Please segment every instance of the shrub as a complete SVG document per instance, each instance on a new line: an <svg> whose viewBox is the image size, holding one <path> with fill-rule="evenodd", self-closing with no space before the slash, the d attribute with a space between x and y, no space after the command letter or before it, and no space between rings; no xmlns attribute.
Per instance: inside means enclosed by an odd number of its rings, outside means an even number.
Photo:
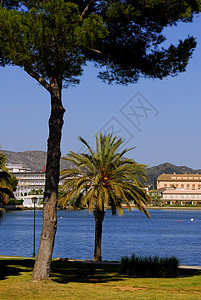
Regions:
<svg viewBox="0 0 201 300"><path fill-rule="evenodd" d="M9 203L7 204L12 205L22 205L24 200L23 200L9 199Z"/></svg>
<svg viewBox="0 0 201 300"><path fill-rule="evenodd" d="M132 254L130 258L126 256L125 256L121 258L120 273L126 275L137 277L174 277L178 276L178 274L179 260L175 257L163 257L161 258L157 256L153 257L149 256L150 257L139 257L134 255L136 254Z"/></svg>

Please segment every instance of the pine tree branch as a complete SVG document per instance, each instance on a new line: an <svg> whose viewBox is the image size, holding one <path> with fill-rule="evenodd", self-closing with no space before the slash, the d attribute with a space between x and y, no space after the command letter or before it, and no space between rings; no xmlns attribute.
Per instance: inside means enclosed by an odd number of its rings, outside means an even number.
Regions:
<svg viewBox="0 0 201 300"><path fill-rule="evenodd" d="M86 48L93 52L103 55L104 55L104 53L96 49L90 48L88 47Z"/></svg>
<svg viewBox="0 0 201 300"><path fill-rule="evenodd" d="M81 15L81 17L82 19L89 8L92 3L96 1L95 0L91 0L88 4L83 11Z"/></svg>
<svg viewBox="0 0 201 300"><path fill-rule="evenodd" d="M51 88L49 83L44 80L39 74L28 68L24 67L25 71L33 78L36 80L49 92Z"/></svg>

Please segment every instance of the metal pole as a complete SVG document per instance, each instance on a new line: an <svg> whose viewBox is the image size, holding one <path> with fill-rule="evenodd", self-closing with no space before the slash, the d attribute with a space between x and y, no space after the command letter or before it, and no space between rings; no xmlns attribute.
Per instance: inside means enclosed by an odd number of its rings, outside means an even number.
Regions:
<svg viewBox="0 0 201 300"><path fill-rule="evenodd" d="M33 236L33 257L35 257L36 256L36 253L35 253L35 201L34 201L34 236ZM34 199L35 200L35 199Z"/></svg>

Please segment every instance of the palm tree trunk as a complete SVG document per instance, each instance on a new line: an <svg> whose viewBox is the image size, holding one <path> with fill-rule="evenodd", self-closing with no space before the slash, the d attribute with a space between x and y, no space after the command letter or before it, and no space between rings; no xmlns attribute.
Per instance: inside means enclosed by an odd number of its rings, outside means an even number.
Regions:
<svg viewBox="0 0 201 300"><path fill-rule="evenodd" d="M102 225L104 218L105 214L104 210L96 210L94 211L95 227L95 244L93 257L93 261L102 261L101 249L102 235Z"/></svg>
<svg viewBox="0 0 201 300"><path fill-rule="evenodd" d="M44 198L43 219L43 223L39 249L33 272L32 280L39 280L48 279L49 277L50 266L52 255L55 237L57 226L57 211L58 189L59 180L60 164L60 160L61 154L60 149L61 135L63 123L63 117L65 110L62 105L61 98L61 88L57 83L56 79L52 79L50 84L51 104L51 115L49 121L49 129L48 148L47 153L46 176L46 180Z"/></svg>

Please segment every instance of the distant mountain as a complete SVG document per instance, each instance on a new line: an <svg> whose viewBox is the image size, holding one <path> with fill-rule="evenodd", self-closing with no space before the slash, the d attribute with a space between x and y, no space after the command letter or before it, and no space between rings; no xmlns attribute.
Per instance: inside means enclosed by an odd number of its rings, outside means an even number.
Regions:
<svg viewBox="0 0 201 300"><path fill-rule="evenodd" d="M6 155L7 161L7 163L13 163L20 164L25 167L29 168L32 170L39 171L43 170L43 166L46 166L46 163L47 153L43 151L34 151L14 152L2 150L2 152ZM164 173L169 174L175 173L180 174L188 173L197 174L195 173L201 174L201 169L197 170L184 166L176 166L167 162L156 166L148 168L147 167L148 185L149 185L153 186L151 187L154 188L154 184L156 180L159 175ZM66 160L61 159L61 170L67 168L72 168L74 164L64 161Z"/></svg>
<svg viewBox="0 0 201 300"><path fill-rule="evenodd" d="M18 152L14 152L3 150L1 151L6 155L7 161L7 163L11 163L20 164L24 167L29 168L34 171L39 171L43 170L43 166L46 166L47 153L43 151L30 151ZM61 169L70 168L74 167L73 166L73 164L65 161L66 160L61 159L61 164L60 162Z"/></svg>

